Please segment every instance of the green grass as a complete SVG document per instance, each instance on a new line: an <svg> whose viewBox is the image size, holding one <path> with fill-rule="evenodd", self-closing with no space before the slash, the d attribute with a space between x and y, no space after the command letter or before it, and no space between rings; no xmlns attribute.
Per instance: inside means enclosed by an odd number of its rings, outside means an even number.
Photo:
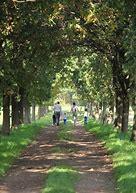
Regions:
<svg viewBox="0 0 136 193"><path fill-rule="evenodd" d="M49 122L50 119L48 115L46 118L43 118L31 124L21 126L13 131L9 136L0 136L0 177L4 175L5 173L9 168L12 164L16 157L18 157L21 152L35 137L42 128L43 128L50 123Z"/></svg>
<svg viewBox="0 0 136 193"><path fill-rule="evenodd" d="M78 179L78 175L76 171L71 168L67 166L58 166L49 170L48 173L46 180L45 186L42 191L42 193L76 193L74 189L74 185L77 179Z"/></svg>
<svg viewBox="0 0 136 193"><path fill-rule="evenodd" d="M122 135L115 130L112 126L108 125L103 125L97 122L91 121L90 121L86 128L88 130L91 132L92 132L96 133L97 137L103 141L104 141L107 148L112 157L113 161L113 166L115 171L115 175L117 182L117 188L119 193L136 193L136 144L133 143L129 141L130 135L130 133L123 135Z"/></svg>
<svg viewBox="0 0 136 193"><path fill-rule="evenodd" d="M67 123L66 125L62 124L64 123L60 124L59 133L58 131L58 136L59 140L68 140L68 141L72 140L72 133L71 133L73 129L73 127L72 123L68 122Z"/></svg>

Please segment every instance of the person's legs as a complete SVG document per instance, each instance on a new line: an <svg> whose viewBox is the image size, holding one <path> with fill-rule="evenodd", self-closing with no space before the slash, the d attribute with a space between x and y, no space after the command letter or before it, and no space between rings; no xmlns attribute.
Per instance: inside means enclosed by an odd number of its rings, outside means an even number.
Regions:
<svg viewBox="0 0 136 193"><path fill-rule="evenodd" d="M64 119L64 124L66 124L66 119Z"/></svg>
<svg viewBox="0 0 136 193"><path fill-rule="evenodd" d="M55 112L56 125L57 125L58 121L58 119L57 112Z"/></svg>
<svg viewBox="0 0 136 193"><path fill-rule="evenodd" d="M77 121L77 117L75 116L73 117L74 125L75 126Z"/></svg>
<svg viewBox="0 0 136 193"><path fill-rule="evenodd" d="M57 112L56 115L56 120L57 126L59 126L60 116L60 112Z"/></svg>
<svg viewBox="0 0 136 193"><path fill-rule="evenodd" d="M84 124L87 124L87 117L85 115L84 120Z"/></svg>
<svg viewBox="0 0 136 193"><path fill-rule="evenodd" d="M53 116L53 124L54 126L56 122L56 118L54 114Z"/></svg>
<svg viewBox="0 0 136 193"><path fill-rule="evenodd" d="M60 111L58 114L58 124L59 126L60 118Z"/></svg>

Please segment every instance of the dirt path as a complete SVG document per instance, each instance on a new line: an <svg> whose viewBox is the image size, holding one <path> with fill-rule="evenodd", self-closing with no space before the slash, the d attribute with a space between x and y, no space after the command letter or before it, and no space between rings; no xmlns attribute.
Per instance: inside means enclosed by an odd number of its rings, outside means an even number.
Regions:
<svg viewBox="0 0 136 193"><path fill-rule="evenodd" d="M81 177L77 184L75 188L77 193L115 193L115 184L112 170L111 161L108 157L106 151L103 147L102 143L96 140L95 136L84 131L84 130L81 126L77 126L73 132L74 140L67 142L61 142L57 140L57 135L58 129L54 127L49 127L48 129L44 129L37 138L22 154L15 162L13 166L9 171L5 177L0 181L0 193L40 193L42 187L44 183L45 175L47 173L48 169L56 165L70 165L76 168L80 173ZM62 148L66 150L62 153L54 153L52 148Z"/></svg>

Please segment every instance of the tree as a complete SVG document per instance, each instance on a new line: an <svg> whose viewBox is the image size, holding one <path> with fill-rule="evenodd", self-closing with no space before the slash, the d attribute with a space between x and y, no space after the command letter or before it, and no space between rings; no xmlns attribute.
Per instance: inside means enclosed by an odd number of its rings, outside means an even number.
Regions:
<svg viewBox="0 0 136 193"><path fill-rule="evenodd" d="M8 92L5 91L11 89L12 107L12 122L13 126L19 124L23 122L23 112L24 106L28 117L29 106L31 101L35 100L39 103L50 98L50 93L52 81L54 79L56 71L60 71L61 65L57 70L57 64L54 70L54 63L52 63L55 58L53 54L59 50L54 50L55 41L57 44L60 36L59 31L57 20L56 11L59 10L53 11L57 8L53 8L54 3L49 6L48 3L43 5L43 2L23 2L15 2L11 0L10 1L2 2L1 5L3 16L2 26L1 31L2 41L1 45L2 51L1 59L3 65L1 69L2 73L1 77L3 82L8 84L3 86L4 94ZM3 121L7 123L7 118L5 117L10 115L5 112ZM6 104L9 106L11 103L4 103L4 109L6 109ZM49 17L54 17L54 21L56 18L56 23ZM8 123L8 129L10 132L10 123ZM3 133L6 128L3 123ZM51 35L55 39L51 39ZM48 5L48 11L46 10ZM30 29L28 32L28 28Z"/></svg>
<svg viewBox="0 0 136 193"><path fill-rule="evenodd" d="M72 8L72 12L75 12L71 17L70 21L75 33L74 39L75 37L77 45L85 46L89 48L94 50L95 52L103 54L109 60L109 64L111 64L114 90L116 95L116 99L117 105L116 104L117 114L117 126L119 126L122 132L127 131L128 125L129 100L129 92L132 82L129 73L125 71L126 60L125 56L126 50L123 46L125 37L124 36L124 32L126 29L127 23L129 23L129 17L126 17L123 12L114 6L113 8L110 1L108 6L107 1L105 3L97 2L97 3L85 5L86 6L81 6L82 2L75 2ZM72 23L75 18L75 24Z"/></svg>

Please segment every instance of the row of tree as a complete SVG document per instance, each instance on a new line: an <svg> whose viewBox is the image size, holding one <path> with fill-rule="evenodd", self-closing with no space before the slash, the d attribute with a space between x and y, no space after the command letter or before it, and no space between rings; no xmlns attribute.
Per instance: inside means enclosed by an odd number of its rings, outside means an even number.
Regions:
<svg viewBox="0 0 136 193"><path fill-rule="evenodd" d="M85 99L92 102L99 102L105 110L108 105L112 109L116 106L116 117L115 126L119 127L122 132L126 132L128 128L128 124L129 106L131 105L134 111L133 138L136 130L136 87L135 48L136 50L135 39L136 32L135 24L136 18L135 14L136 4L134 1L129 1L123 0L114 2L110 0L98 0L92 1L88 0L82 1L70 0L49 1L43 2L42 0L34 1L17 1L8 0L0 2L0 14L1 12L0 29L0 79L1 95L3 107L3 125L2 129L3 133L10 133L10 104L12 107L12 126L17 125L23 122L23 110L28 115L30 105L35 104L40 104L48 100L51 96L51 92L52 84L58 72L62 74L64 81L67 79L72 80L79 94Z"/></svg>
<svg viewBox="0 0 136 193"><path fill-rule="evenodd" d="M114 106L116 109L116 118L114 122L115 126L119 128L122 132L126 132L128 129L128 125L129 107L131 106L134 112L134 120L133 125L132 140L136 138L136 76L135 49L136 17L135 15L136 3L132 1L127 1L123 0L114 2L109 0L103 1L73 1L72 5L65 4L64 8L65 12L65 20L68 24L66 28L69 35L67 38L72 47L70 53L72 49L71 57L66 60L66 65L65 70L67 74L63 76L71 77L78 93L82 96L82 98L92 102L98 102L104 111L108 106L113 112Z"/></svg>
<svg viewBox="0 0 136 193"><path fill-rule="evenodd" d="M55 77L56 72L60 71L61 65L60 63L54 61L59 61L58 48L54 46L59 44L59 39L61 35L59 32L62 28L59 28L59 23L54 23L53 18L57 12L54 12L53 4L46 3L38 1L39 2L23 1L17 1L7 0L0 2L0 89L0 96L2 101L3 117L2 133L9 134L11 129L12 128L24 122L30 122L30 106L34 107L37 104L41 105L51 97L51 86L53 81Z"/></svg>

